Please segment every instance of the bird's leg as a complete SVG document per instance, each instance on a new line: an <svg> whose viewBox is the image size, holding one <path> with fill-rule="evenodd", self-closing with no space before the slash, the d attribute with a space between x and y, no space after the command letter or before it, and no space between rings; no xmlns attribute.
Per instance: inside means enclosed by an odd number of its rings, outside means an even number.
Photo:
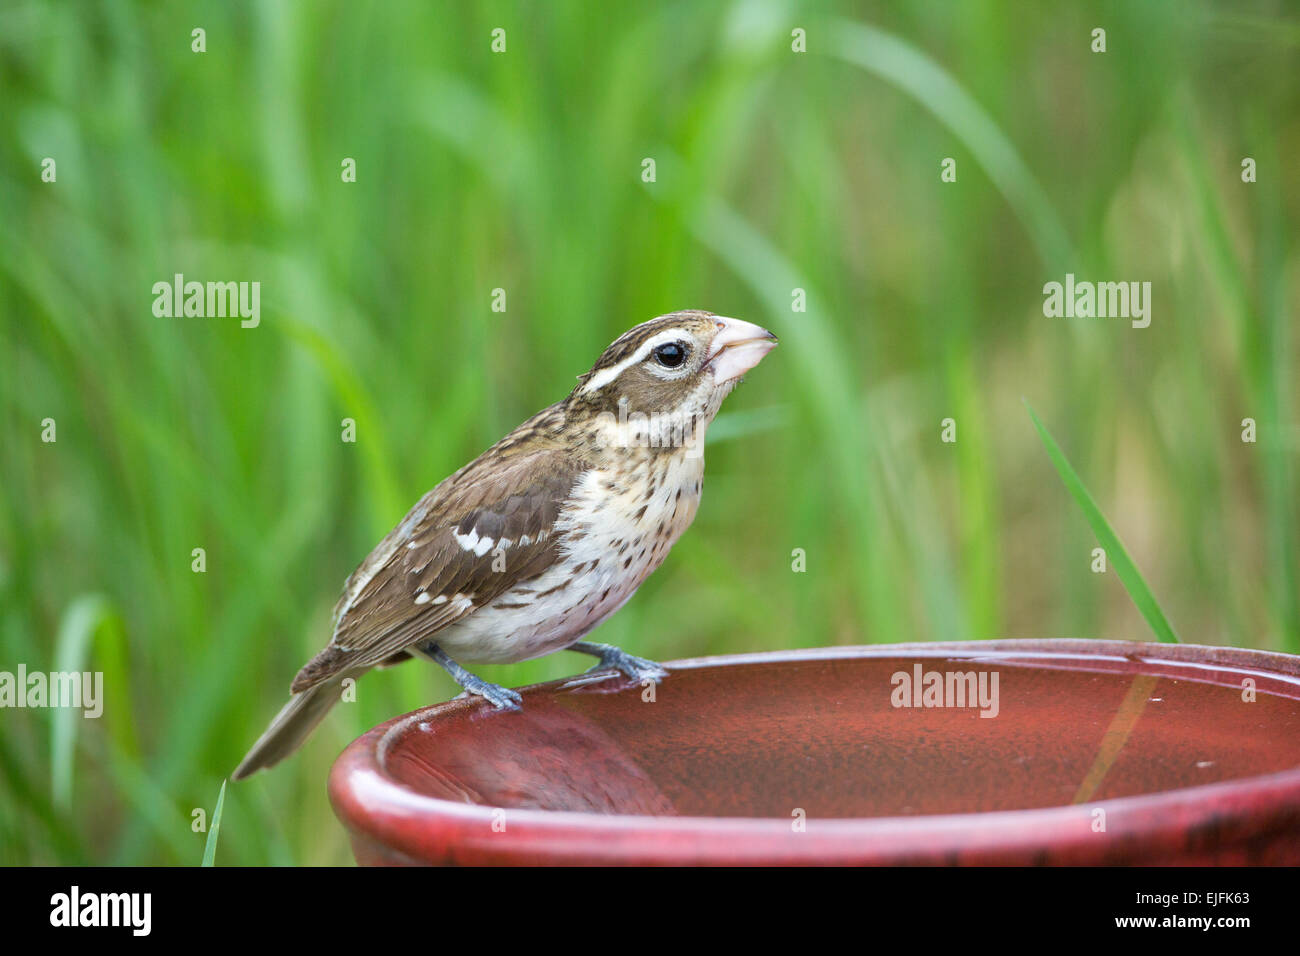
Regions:
<svg viewBox="0 0 1300 956"><path fill-rule="evenodd" d="M485 681L464 668L443 651L436 643L431 641L419 646L421 653L444 668L463 689L466 693L482 697L496 708L515 710L521 708L522 698L516 691Z"/></svg>
<svg viewBox="0 0 1300 956"><path fill-rule="evenodd" d="M588 670L592 671L611 667L616 669L635 681L650 679L658 682L667 676L667 671L656 662L630 655L613 645L580 641L570 645L567 649L576 652L598 657L600 662Z"/></svg>

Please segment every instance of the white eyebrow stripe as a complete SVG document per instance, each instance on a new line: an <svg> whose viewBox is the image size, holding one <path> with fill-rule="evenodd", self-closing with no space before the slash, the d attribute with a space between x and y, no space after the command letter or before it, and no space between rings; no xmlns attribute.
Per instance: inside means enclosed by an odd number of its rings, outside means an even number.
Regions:
<svg viewBox="0 0 1300 956"><path fill-rule="evenodd" d="M601 371L588 380L579 393L586 394L599 389L613 381L628 368L644 360L655 346L681 338L693 338L682 329L672 328L660 332L643 343L633 355L610 368Z"/></svg>

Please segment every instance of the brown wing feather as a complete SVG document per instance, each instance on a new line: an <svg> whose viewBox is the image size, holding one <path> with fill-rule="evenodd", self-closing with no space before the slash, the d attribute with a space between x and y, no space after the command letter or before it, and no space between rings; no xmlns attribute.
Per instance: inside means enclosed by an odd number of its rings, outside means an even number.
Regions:
<svg viewBox="0 0 1300 956"><path fill-rule="evenodd" d="M428 493L349 578L335 613L335 632L329 645L300 671L291 686L294 693L309 689L341 671L377 665L485 605L515 585L543 573L557 558L554 522L577 477L589 466L552 443L524 445L508 438ZM465 547L477 537L479 541L490 537L492 546ZM414 603L422 592L430 594L428 603ZM510 545L497 551L504 538Z"/></svg>

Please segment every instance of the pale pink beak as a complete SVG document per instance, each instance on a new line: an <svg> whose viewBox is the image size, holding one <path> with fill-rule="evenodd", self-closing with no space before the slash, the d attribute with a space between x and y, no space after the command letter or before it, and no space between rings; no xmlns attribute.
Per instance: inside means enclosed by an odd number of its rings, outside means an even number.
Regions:
<svg viewBox="0 0 1300 956"><path fill-rule="evenodd" d="M778 345L776 335L756 324L733 318L716 316L714 320L719 330L709 346L704 367L711 369L717 383L722 384L739 378L758 364L764 356Z"/></svg>

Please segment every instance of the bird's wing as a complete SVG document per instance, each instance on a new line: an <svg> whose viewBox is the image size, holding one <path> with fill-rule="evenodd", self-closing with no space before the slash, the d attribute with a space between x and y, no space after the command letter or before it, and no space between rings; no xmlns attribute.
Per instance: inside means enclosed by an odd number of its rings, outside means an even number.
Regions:
<svg viewBox="0 0 1300 956"><path fill-rule="evenodd" d="M555 523L565 499L588 464L554 445L497 457L486 454L427 493L349 579L335 612L335 631L330 644L298 673L291 688L296 693L307 690L341 671L374 666L480 608L516 584L543 573L558 557Z"/></svg>

